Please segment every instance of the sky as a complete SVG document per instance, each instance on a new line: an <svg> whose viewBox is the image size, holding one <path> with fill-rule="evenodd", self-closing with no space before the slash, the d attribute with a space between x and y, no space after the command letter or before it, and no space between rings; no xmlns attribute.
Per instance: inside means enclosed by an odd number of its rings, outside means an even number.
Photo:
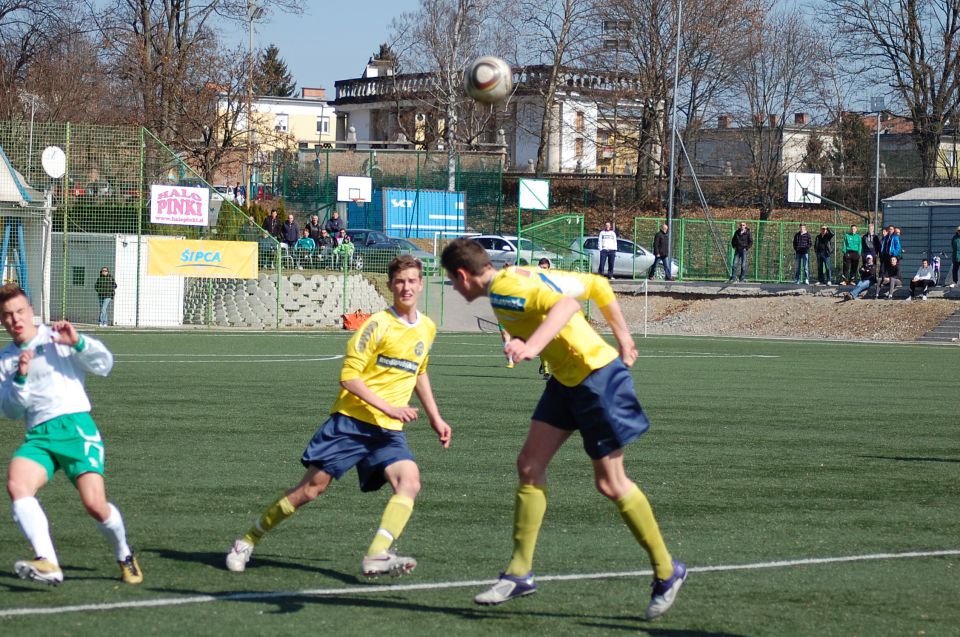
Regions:
<svg viewBox="0 0 960 637"><path fill-rule="evenodd" d="M322 87L327 89L327 99L334 99L334 81L360 77L368 60L388 38L390 24L394 17L417 8L420 0L305 0L306 13L298 16L275 14L269 17L269 22L255 25L254 48L261 49L272 43L276 45L299 89L303 87ZM241 34L241 42L246 45L248 36L245 32Z"/></svg>

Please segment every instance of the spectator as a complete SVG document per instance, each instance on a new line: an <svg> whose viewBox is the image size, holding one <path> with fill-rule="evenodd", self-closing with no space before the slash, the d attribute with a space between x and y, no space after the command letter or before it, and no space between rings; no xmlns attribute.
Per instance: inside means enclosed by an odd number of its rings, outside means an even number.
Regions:
<svg viewBox="0 0 960 637"><path fill-rule="evenodd" d="M324 226L330 236L336 237L339 234L341 230L345 229L345 226L339 215L339 211L333 211L331 217L326 222Z"/></svg>
<svg viewBox="0 0 960 637"><path fill-rule="evenodd" d="M309 221L304 228L308 229L310 238L314 240L315 244L319 247L319 242L323 228L319 220L319 215L312 215Z"/></svg>
<svg viewBox="0 0 960 637"><path fill-rule="evenodd" d="M952 283L948 286L951 288L955 288L958 283L958 274L960 274L960 226L958 226L956 232L951 241L952 255L952 259L953 263L952 268Z"/></svg>
<svg viewBox="0 0 960 637"><path fill-rule="evenodd" d="M350 238L350 235L347 234L346 228L341 228L339 232L333 236L333 247L336 248L340 246L343 242Z"/></svg>
<svg viewBox="0 0 960 637"><path fill-rule="evenodd" d="M317 258L321 268L323 265L324 261L330 257L335 246L334 240L328 233L326 229L321 229L319 238L315 242L317 246Z"/></svg>
<svg viewBox="0 0 960 637"><path fill-rule="evenodd" d="M835 235L826 225L822 225L819 233L814 240L814 250L817 257L818 269L818 278L817 285L832 285L832 266L831 261L834 250L834 245L833 240Z"/></svg>
<svg viewBox="0 0 960 637"><path fill-rule="evenodd" d="M881 240L881 268L882 276L886 276L890 266L892 258L896 258L898 262L902 252L899 235L896 231L896 229L891 223L885 231L885 235Z"/></svg>
<svg viewBox="0 0 960 637"><path fill-rule="evenodd" d="M852 291L845 294L844 297L847 300L857 300L860 294L864 291L868 290L871 285L877 284L877 269L874 256L868 253L864 258L863 264L859 269L859 281Z"/></svg>
<svg viewBox="0 0 960 637"><path fill-rule="evenodd" d="M607 278L613 279L614 262L616 257L617 245L617 236L610 222L606 222L603 230L599 232L598 239L598 246L600 251L598 273L602 275L604 270L605 262L607 267Z"/></svg>
<svg viewBox="0 0 960 637"><path fill-rule="evenodd" d="M539 260L538 265L541 269L545 269L549 270L551 267L551 263L549 259L544 257Z"/></svg>
<svg viewBox="0 0 960 637"><path fill-rule="evenodd" d="M793 246L796 255L795 278L794 284L800 284L802 280L805 284L809 285L809 251L812 245L812 240L807 231L805 224L801 224L798 231L793 238Z"/></svg>
<svg viewBox="0 0 960 637"><path fill-rule="evenodd" d="M664 279L668 281L672 280L670 271L668 266L669 238L669 227L666 223L662 223L659 231L655 234L653 245L654 261L648 275L649 280L655 278L658 262L662 263L664 272Z"/></svg>
<svg viewBox="0 0 960 637"><path fill-rule="evenodd" d="M738 228L734 233L731 242L734 253L733 264L729 281L732 282L736 280L744 283L748 260L748 250L752 247L753 243L752 235L750 230L745 222L740 222ZM738 271L738 262L739 264L739 274Z"/></svg>
<svg viewBox="0 0 960 637"><path fill-rule="evenodd" d="M267 232L263 232L258 241L258 256L260 266L265 268L269 267L271 268L275 267L276 253L278 245L274 238Z"/></svg>
<svg viewBox="0 0 960 637"><path fill-rule="evenodd" d="M886 299L892 299L896 287L901 287L902 283L900 276L900 266L898 257L891 255L889 264L884 275L880 280L877 293L878 297L883 286L889 286L888 291L885 296Z"/></svg>
<svg viewBox="0 0 960 637"><path fill-rule="evenodd" d="M298 225L296 222L293 214L289 214L286 221L282 225L281 235L282 235L281 241L287 244L288 247L293 248L298 241L301 233Z"/></svg>
<svg viewBox="0 0 960 637"><path fill-rule="evenodd" d="M870 223L868 226L868 232L861 237L861 253L864 260L868 254L873 256L873 260L875 265L880 252L881 244L880 237L876 234L874 224Z"/></svg>
<svg viewBox="0 0 960 637"><path fill-rule="evenodd" d="M921 300L927 300L927 290L935 285L935 272L928 259L922 259L921 265L916 274L912 279L910 283L911 294L910 295L910 300L914 300L916 295L916 290L921 288Z"/></svg>
<svg viewBox="0 0 960 637"><path fill-rule="evenodd" d="M95 284L95 291L98 297L100 309L99 320L99 326L103 327L109 325L109 309L110 305L113 300L117 286L113 277L107 267L102 267L98 278Z"/></svg>
<svg viewBox="0 0 960 637"><path fill-rule="evenodd" d="M238 206L243 206L246 201L246 188L238 181L234 189L233 188L234 199Z"/></svg>
<svg viewBox="0 0 960 637"><path fill-rule="evenodd" d="M853 285L855 276L859 265L862 246L862 239L858 234L858 229L856 225L850 225L850 231L844 234L842 247L843 251L843 266L841 284L848 285Z"/></svg>
<svg viewBox="0 0 960 637"><path fill-rule="evenodd" d="M278 217L278 213L276 209L271 209L269 216L264 220L263 229L271 236L281 242L283 241L282 234L282 224Z"/></svg>
<svg viewBox="0 0 960 637"><path fill-rule="evenodd" d="M341 240L333 250L333 253L336 260L336 268L349 269L355 249L355 247L345 230L341 230Z"/></svg>
<svg viewBox="0 0 960 637"><path fill-rule="evenodd" d="M309 263L313 256L316 250L316 242L310 237L308 228L303 228L301 232L302 236L297 241L293 248L293 252L295 265L298 270L303 270L303 263Z"/></svg>

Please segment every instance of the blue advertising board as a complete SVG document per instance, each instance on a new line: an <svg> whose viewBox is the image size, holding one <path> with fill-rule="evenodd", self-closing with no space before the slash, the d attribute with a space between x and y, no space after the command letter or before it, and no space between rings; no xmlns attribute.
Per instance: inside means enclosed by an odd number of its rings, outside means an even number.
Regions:
<svg viewBox="0 0 960 637"><path fill-rule="evenodd" d="M463 233L465 228L465 193L444 191L397 189L383 189L383 205L385 224L384 229L387 235L411 238L433 238L437 232L451 233Z"/></svg>

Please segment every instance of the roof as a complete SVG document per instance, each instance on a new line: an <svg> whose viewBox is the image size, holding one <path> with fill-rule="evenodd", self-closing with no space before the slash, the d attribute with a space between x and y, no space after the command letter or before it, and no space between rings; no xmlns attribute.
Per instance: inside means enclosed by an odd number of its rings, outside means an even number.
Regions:
<svg viewBox="0 0 960 637"><path fill-rule="evenodd" d="M42 193L29 185L24 178L13 166L2 147L0 147L0 204L7 204L12 203L24 208L30 205L40 206L44 205L44 198Z"/></svg>
<svg viewBox="0 0 960 637"><path fill-rule="evenodd" d="M935 201L960 203L960 188L956 187L927 187L913 189L884 199L883 203L892 202L925 202Z"/></svg>

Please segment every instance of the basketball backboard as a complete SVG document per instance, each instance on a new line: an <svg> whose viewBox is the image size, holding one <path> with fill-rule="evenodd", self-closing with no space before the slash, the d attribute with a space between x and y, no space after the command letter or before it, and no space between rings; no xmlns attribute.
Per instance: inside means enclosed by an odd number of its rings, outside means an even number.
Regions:
<svg viewBox="0 0 960 637"><path fill-rule="evenodd" d="M806 173L792 172L788 174L788 185L787 199L789 203L801 204L806 203L818 204L821 203L820 194L822 194L822 175L819 173Z"/></svg>
<svg viewBox="0 0 960 637"><path fill-rule="evenodd" d="M341 175L337 177L337 202L371 203L372 197L372 180L370 177Z"/></svg>

